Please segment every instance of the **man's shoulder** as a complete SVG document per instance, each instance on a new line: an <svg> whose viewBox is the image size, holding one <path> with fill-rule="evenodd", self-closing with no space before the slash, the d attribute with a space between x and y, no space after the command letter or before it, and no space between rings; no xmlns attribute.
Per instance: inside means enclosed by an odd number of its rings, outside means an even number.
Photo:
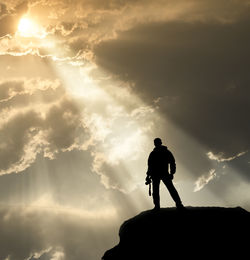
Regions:
<svg viewBox="0 0 250 260"><path fill-rule="evenodd" d="M167 147L167 146L160 145L162 146L158 147L155 147L151 153L151 154L158 153L171 153Z"/></svg>
<svg viewBox="0 0 250 260"><path fill-rule="evenodd" d="M166 156L169 158L173 158L174 157L172 153L168 148L167 146L162 146L161 152Z"/></svg>
<svg viewBox="0 0 250 260"><path fill-rule="evenodd" d="M167 146L162 145L160 148L161 151L164 152L170 152Z"/></svg>

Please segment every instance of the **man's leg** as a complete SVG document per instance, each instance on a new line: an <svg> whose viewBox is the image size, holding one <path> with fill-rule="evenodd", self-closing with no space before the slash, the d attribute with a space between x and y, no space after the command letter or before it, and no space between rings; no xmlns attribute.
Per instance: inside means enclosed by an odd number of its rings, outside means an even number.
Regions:
<svg viewBox="0 0 250 260"><path fill-rule="evenodd" d="M172 180L166 176L165 176L161 178L163 179L162 180L166 186L171 196L175 202L177 207L183 207L181 200L178 193L173 184Z"/></svg>
<svg viewBox="0 0 250 260"><path fill-rule="evenodd" d="M153 201L156 209L160 209L160 197L159 193L160 179L158 178L153 178L152 180L153 192L152 197L153 195Z"/></svg>

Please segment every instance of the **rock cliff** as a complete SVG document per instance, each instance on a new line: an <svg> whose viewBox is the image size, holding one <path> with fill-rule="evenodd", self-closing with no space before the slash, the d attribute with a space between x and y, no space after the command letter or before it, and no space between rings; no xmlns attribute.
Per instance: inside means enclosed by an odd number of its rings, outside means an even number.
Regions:
<svg viewBox="0 0 250 260"><path fill-rule="evenodd" d="M120 238L119 244L105 253L102 260L119 260L152 259L156 260L161 259L213 259L238 257L236 259L242 259L249 255L250 216L250 213L239 207L235 208L207 207L187 207L186 210L178 210L174 208L164 208L157 212L151 210L143 212L136 216L124 222L120 228L119 234Z"/></svg>

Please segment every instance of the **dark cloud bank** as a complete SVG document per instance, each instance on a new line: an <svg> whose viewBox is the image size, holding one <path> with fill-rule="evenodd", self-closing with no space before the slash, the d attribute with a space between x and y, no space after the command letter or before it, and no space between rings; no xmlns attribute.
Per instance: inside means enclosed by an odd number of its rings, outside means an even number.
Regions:
<svg viewBox="0 0 250 260"><path fill-rule="evenodd" d="M105 69L113 73L123 80L135 83L135 91L149 102L158 99L158 104L163 115L169 118L182 129L193 136L208 149L216 153L223 152L225 157L230 156L249 149L249 140L250 125L247 119L247 112L250 108L249 96L250 92L249 86L250 78L248 70L250 63L250 54L249 50L250 38L248 32L250 21L246 20L227 24L198 22L194 23L173 22L169 23L159 23L139 26L127 32L121 33L117 39L103 43L96 48L97 63Z"/></svg>

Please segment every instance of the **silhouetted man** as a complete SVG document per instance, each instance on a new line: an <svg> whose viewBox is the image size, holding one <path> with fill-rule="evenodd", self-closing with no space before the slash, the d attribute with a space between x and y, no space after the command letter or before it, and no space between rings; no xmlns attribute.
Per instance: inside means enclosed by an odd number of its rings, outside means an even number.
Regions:
<svg viewBox="0 0 250 260"><path fill-rule="evenodd" d="M174 157L167 147L162 145L162 142L160 138L156 138L154 141L155 148L150 154L148 160L148 168L146 180L146 183L149 183L152 179L153 191L153 200L155 207L154 209L156 210L160 209L160 199L159 190L161 179L168 189L171 196L175 202L177 208L183 208L181 200L177 191L174 186L172 181L176 170L176 166ZM170 173L169 170L169 165L170 167Z"/></svg>

